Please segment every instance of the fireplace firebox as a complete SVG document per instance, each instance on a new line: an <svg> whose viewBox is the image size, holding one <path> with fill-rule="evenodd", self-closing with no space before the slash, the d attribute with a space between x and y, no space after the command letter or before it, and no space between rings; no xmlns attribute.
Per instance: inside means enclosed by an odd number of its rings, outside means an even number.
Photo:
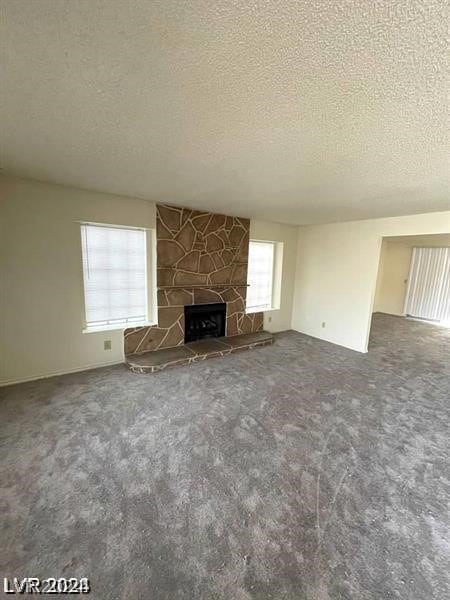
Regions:
<svg viewBox="0 0 450 600"><path fill-rule="evenodd" d="M184 309L185 315L185 343L194 341L206 338L221 337L225 335L226 308L226 303L213 303L211 304L185 305Z"/></svg>

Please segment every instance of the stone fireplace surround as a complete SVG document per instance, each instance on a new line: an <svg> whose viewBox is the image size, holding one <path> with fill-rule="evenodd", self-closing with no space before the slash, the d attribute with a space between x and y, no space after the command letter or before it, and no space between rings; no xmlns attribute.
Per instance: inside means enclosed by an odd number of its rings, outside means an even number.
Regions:
<svg viewBox="0 0 450 600"><path fill-rule="evenodd" d="M263 331L263 313L245 314L249 235L250 223L248 219L239 218L165 205L157 205L157 274L158 326L130 328L124 332L125 355L141 353L184 345L184 305L226 302L226 337Z"/></svg>

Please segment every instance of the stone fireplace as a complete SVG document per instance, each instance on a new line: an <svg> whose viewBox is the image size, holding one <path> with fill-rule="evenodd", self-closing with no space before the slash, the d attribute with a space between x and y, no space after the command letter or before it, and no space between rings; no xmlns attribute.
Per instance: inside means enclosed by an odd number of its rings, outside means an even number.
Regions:
<svg viewBox="0 0 450 600"><path fill-rule="evenodd" d="M157 204L157 272L158 326L130 328L124 332L125 354L139 354L155 350L180 346L185 343L185 306L224 304L226 309L224 320L225 336L231 336L262 331L263 325L263 313L245 314L247 283L247 272L249 237L249 220L240 218Z"/></svg>

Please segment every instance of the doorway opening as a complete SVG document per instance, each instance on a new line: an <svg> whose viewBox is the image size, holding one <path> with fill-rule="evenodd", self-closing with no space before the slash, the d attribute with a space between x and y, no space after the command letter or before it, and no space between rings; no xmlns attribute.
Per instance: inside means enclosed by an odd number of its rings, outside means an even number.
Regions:
<svg viewBox="0 0 450 600"><path fill-rule="evenodd" d="M371 342L375 324L385 315L400 317L404 320L410 320L450 328L450 234L432 234L428 235L384 237L382 243L372 317Z"/></svg>

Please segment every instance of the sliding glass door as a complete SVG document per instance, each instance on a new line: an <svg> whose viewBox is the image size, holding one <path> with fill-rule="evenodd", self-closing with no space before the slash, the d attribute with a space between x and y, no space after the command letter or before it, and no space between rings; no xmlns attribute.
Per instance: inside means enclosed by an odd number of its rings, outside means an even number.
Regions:
<svg viewBox="0 0 450 600"><path fill-rule="evenodd" d="M434 248L413 248L411 264L404 312L408 316L445 323L450 323L450 247L436 247Z"/></svg>

